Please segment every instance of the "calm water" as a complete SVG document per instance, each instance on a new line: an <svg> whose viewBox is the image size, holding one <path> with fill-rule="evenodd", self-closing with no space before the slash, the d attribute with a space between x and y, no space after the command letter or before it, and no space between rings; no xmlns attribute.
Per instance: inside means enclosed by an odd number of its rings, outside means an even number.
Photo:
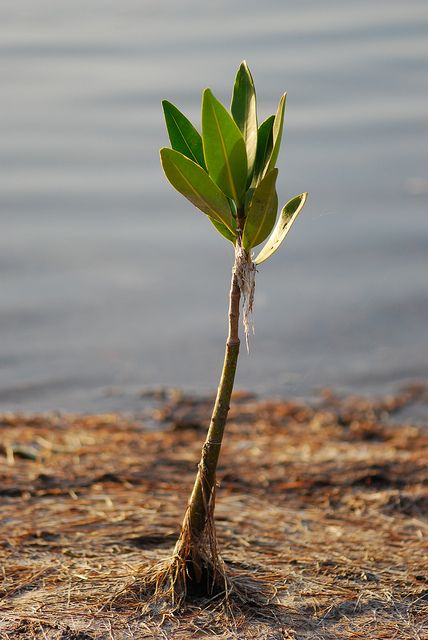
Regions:
<svg viewBox="0 0 428 640"><path fill-rule="evenodd" d="M285 142L280 158L280 202L308 189L310 200L285 249L259 268L255 316L256 332L250 357L243 352L238 378L239 386L266 393L307 394L329 384L340 390L384 392L410 379L428 378L428 9L427 0L287 1L276 0L203 3L192 0L154 2L146 0L3 1L0 6L0 274L0 410L101 410L139 407L138 390L159 385L178 385L201 393L215 388L222 359L231 250L201 214L174 192L162 177L157 150L167 143L159 101L166 96L198 122L201 89L209 84L218 97L228 103L235 70L243 57L249 62L258 89L260 120L274 111L281 91L288 90Z"/></svg>

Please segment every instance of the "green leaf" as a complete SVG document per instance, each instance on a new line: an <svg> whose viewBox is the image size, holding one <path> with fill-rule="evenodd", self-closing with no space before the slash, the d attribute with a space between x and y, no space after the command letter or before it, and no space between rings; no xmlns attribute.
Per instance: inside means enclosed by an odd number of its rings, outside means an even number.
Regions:
<svg viewBox="0 0 428 640"><path fill-rule="evenodd" d="M257 143L257 124L256 97L254 83L251 73L245 61L243 61L238 70L235 81L234 86L231 104L231 113L243 136L246 146L248 166L248 175L251 180L256 155Z"/></svg>
<svg viewBox="0 0 428 640"><path fill-rule="evenodd" d="M235 244L237 236L237 233L232 233L232 231L222 223L215 219L210 217L210 220L219 233L229 240L234 244Z"/></svg>
<svg viewBox="0 0 428 640"><path fill-rule="evenodd" d="M244 210L245 212L247 211L249 206L255 190L255 188L251 187L246 191L244 206Z"/></svg>
<svg viewBox="0 0 428 640"><path fill-rule="evenodd" d="M248 251L253 247L264 241L272 230L276 219L278 204L278 198L276 192L276 181L278 174L278 169L274 169L264 177L254 191L253 195L246 214L246 219L243 234L242 242L245 250Z"/></svg>
<svg viewBox="0 0 428 640"><path fill-rule="evenodd" d="M257 149L254 170L253 185L256 185L264 175L268 165L273 145L273 125L275 118L274 114L265 120L260 126L258 130L258 134Z"/></svg>
<svg viewBox="0 0 428 640"><path fill-rule="evenodd" d="M198 164L206 170L206 167L203 152L202 139L199 133L192 124L173 104L166 100L163 100L162 103L168 135L173 149L181 153Z"/></svg>
<svg viewBox="0 0 428 640"><path fill-rule="evenodd" d="M209 174L213 180L225 194L234 200L238 206L242 204L245 191L247 176L247 161L245 143L241 132L232 117L225 108L213 95L210 89L206 89L203 94L202 109L202 131L204 155Z"/></svg>
<svg viewBox="0 0 428 640"><path fill-rule="evenodd" d="M272 256L279 247L285 238L298 215L303 208L307 199L308 193L303 193L289 201L283 208L277 223L272 233L267 242L254 261L256 264L260 264Z"/></svg>
<svg viewBox="0 0 428 640"><path fill-rule="evenodd" d="M281 143L283 129L285 108L286 98L286 92L281 97L279 103L277 111L275 117L273 125L273 146L271 154L267 171L269 171L274 168L278 157Z"/></svg>
<svg viewBox="0 0 428 640"><path fill-rule="evenodd" d="M163 147L160 151L161 162L166 176L174 188L176 189L202 211L212 218L223 224L233 232L234 228L229 203L226 197L214 183L206 172L197 164L179 152L175 150Z"/></svg>
<svg viewBox="0 0 428 640"><path fill-rule="evenodd" d="M234 200L230 198L228 198L229 205L231 210L233 220L236 221L237 215L237 208L236 204Z"/></svg>

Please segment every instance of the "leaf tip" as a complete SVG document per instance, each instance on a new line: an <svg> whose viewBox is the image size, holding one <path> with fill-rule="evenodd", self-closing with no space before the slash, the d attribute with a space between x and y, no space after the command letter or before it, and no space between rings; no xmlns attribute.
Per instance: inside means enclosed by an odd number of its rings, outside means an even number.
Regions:
<svg viewBox="0 0 428 640"><path fill-rule="evenodd" d="M163 164L163 163L165 159L170 153L172 150L168 147L162 147L159 151L159 153L162 166Z"/></svg>
<svg viewBox="0 0 428 640"><path fill-rule="evenodd" d="M169 115L171 111L172 111L177 108L169 101L170 100L164 99L161 102L161 103L163 110L165 116Z"/></svg>
<svg viewBox="0 0 428 640"><path fill-rule="evenodd" d="M246 60L244 59L241 63L238 69L237 75L237 79L241 76L247 76L248 79L251 84L254 85L254 83L250 69Z"/></svg>

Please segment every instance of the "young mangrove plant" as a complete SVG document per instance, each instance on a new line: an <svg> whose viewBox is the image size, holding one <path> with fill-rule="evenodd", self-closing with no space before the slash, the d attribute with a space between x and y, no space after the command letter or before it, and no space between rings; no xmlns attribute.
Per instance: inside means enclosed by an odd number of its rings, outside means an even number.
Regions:
<svg viewBox="0 0 428 640"><path fill-rule="evenodd" d="M276 187L278 172L276 167L283 130L286 94L281 96L276 113L258 125L255 86L245 60L238 68L229 112L207 87L202 95L202 135L174 105L165 100L163 107L171 148L160 149L161 163L166 176L174 188L205 214L217 231L233 246L234 258L229 297L228 330L223 368L210 423L179 537L172 557L145 573L145 583L161 593L171 595L174 602L179 603L188 595L206 595L233 590L233 581L228 580L223 564L217 552L213 515L216 486L216 471L233 388L240 345L238 325L241 303L247 348L254 296L256 267L266 261L277 251L306 202L306 192L295 197L283 207L277 220L278 202ZM268 239L255 258L252 250Z"/></svg>

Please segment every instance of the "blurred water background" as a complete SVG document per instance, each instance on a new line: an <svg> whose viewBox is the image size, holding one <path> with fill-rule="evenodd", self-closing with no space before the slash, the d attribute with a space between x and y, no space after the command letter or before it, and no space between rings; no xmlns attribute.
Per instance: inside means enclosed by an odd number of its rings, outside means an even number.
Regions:
<svg viewBox="0 0 428 640"><path fill-rule="evenodd" d="M139 408L139 391L165 384L203 393L215 390L222 361L232 247L215 233L208 221L168 185L158 162L158 147L168 144L159 101L167 97L199 124L201 89L208 85L228 105L235 72L242 58L249 62L258 92L260 121L275 110L281 92L288 90L285 138L278 165L280 203L307 189L311 198L282 251L260 268L257 283L254 336L250 357L242 350L237 386L268 394L309 395L328 385L340 391L383 393L411 380L428 378L428 3L424 0L362 0L226 1L80 0L3 0L0 6L1 95L0 108L0 409L96 411Z"/></svg>

